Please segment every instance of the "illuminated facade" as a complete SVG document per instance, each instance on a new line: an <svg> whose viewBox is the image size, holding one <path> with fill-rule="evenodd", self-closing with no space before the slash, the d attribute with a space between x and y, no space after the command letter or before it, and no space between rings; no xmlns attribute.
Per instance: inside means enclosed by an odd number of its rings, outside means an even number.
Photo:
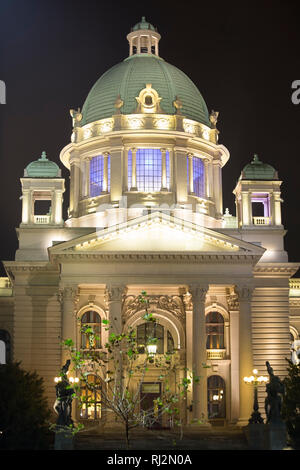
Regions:
<svg viewBox="0 0 300 470"><path fill-rule="evenodd" d="M175 350L183 374L185 366L202 376L200 385L192 389L183 412L185 423L204 418L207 426L217 420L240 425L247 424L252 408L252 390L242 381L254 368L266 375L265 360L269 360L276 374L284 376L286 368L285 357L290 357L291 339L297 340L300 329L300 281L290 279L299 267L299 263L290 263L283 244L285 231L281 219L280 181L275 170L256 156L242 171L235 188L236 216L222 209L222 169L229 159L229 150L218 141L217 112L209 113L200 92L187 76L159 56L159 32L143 18L128 34L129 57L103 74L89 93L82 110L71 110L73 126L71 141L61 152L60 161L70 172L70 195L67 221L62 218L64 181L56 164L47 159L45 154L26 168L22 179L22 220L18 229L19 246L14 261L3 261L8 276L0 281L0 348L28 369L33 369L43 376L51 407L55 399L53 380L66 358L60 344L62 338L72 337L78 346L84 348L86 338L80 334L80 321L91 324L100 335L98 349L104 347L108 335L101 320L113 320L119 331L134 326L142 349L147 332L142 320L143 306L137 302L141 290L149 295L150 307L159 321L154 333L158 339L157 354ZM94 409L74 410L75 419L106 421L101 412L99 393L95 392ZM149 392L157 373L150 368L143 387L143 394ZM263 387L259 394L262 413L264 394ZM47 210L38 204L48 202Z"/></svg>

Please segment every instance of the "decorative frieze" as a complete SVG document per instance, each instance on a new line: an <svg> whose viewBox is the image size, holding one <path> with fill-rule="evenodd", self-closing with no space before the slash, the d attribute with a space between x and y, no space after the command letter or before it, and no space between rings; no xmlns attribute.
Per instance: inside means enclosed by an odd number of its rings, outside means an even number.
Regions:
<svg viewBox="0 0 300 470"><path fill-rule="evenodd" d="M185 320L185 307L182 296L178 295L147 295L148 305L148 309L150 312L158 309L162 310L167 311L174 315L184 324ZM124 318L128 318L130 317L139 311L145 309L145 304L142 300L140 296L128 295L124 297L123 304L122 313Z"/></svg>

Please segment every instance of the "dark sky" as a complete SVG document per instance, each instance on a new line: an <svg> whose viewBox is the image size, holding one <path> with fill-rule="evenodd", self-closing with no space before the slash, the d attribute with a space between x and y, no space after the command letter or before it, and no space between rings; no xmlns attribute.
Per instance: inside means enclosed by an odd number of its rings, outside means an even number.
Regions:
<svg viewBox="0 0 300 470"><path fill-rule="evenodd" d="M0 147L1 169L0 177L1 199L0 260L13 260L17 244L15 229L21 221L20 179L27 164L39 157L44 149L49 158L59 163L59 151L70 142L71 124L69 109L81 107L91 87L106 70L128 56L127 32L143 16L157 27L162 37L160 44L160 56L186 73L200 89L209 109L219 111L220 142L230 150L231 158L223 170L223 189L224 207L234 213L234 198L232 191L244 165L250 161L254 153L277 169L282 180L283 220L288 231L285 241L290 261L300 261L299 229L300 181L299 175L300 105L294 105L291 100L291 83L300 78L299 48L300 44L299 9L296 1L192 1L182 2L154 1L146 2L86 0L0 0L1 29L0 34L0 79L5 81L7 89L6 104L0 106ZM68 172L62 169L68 187ZM69 196L65 193L65 211Z"/></svg>

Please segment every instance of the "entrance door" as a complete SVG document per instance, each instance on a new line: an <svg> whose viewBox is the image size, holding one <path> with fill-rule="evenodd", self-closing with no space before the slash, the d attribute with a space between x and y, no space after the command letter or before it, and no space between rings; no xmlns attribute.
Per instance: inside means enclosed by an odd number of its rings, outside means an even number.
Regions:
<svg viewBox="0 0 300 470"><path fill-rule="evenodd" d="M158 410L153 401L161 396L161 383L148 383L144 382L141 387L140 402L140 409L146 412L150 412L152 416L151 421L152 423L148 426L153 429L157 429L162 427L162 417L159 415Z"/></svg>

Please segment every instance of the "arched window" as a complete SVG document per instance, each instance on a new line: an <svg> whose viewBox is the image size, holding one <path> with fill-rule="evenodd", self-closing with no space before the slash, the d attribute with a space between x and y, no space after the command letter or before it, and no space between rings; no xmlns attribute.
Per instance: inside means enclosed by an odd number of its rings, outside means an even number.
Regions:
<svg viewBox="0 0 300 470"><path fill-rule="evenodd" d="M97 349L101 348L101 318L98 312L93 310L89 310L82 315L81 320L81 327L87 328L90 327L94 333L92 335L81 332L81 348L84 349L94 348Z"/></svg>
<svg viewBox="0 0 300 470"><path fill-rule="evenodd" d="M11 356L11 345L10 334L5 330L0 330L0 364L6 364L10 362Z"/></svg>
<svg viewBox="0 0 300 470"><path fill-rule="evenodd" d="M206 349L224 349L224 318L220 313L216 311L211 311L206 316L206 328L207 338Z"/></svg>
<svg viewBox="0 0 300 470"><path fill-rule="evenodd" d="M138 149L136 152L136 186L138 191L151 192L161 191L162 185L162 153L160 149ZM128 189L132 188L132 150L128 150ZM170 163L169 152L166 150L166 185L169 190L170 184Z"/></svg>
<svg viewBox="0 0 300 470"><path fill-rule="evenodd" d="M139 353L145 353L145 347L148 342L152 337L158 339L156 343L157 347L156 354L162 354L166 352L170 353L174 352L174 340L170 331L165 329L163 325L156 323L149 322L138 325L137 330L137 341Z"/></svg>
<svg viewBox="0 0 300 470"><path fill-rule="evenodd" d="M90 197L94 197L98 196L103 192L110 192L110 156L99 155L92 158L90 162Z"/></svg>
<svg viewBox="0 0 300 470"><path fill-rule="evenodd" d="M221 418L226 418L226 412L225 389L225 383L222 377L216 375L208 377L207 382L208 410L208 419Z"/></svg>
<svg viewBox="0 0 300 470"><path fill-rule="evenodd" d="M86 381L81 387L81 404L80 417L83 419L97 419L101 418L101 380L95 374L89 374Z"/></svg>

